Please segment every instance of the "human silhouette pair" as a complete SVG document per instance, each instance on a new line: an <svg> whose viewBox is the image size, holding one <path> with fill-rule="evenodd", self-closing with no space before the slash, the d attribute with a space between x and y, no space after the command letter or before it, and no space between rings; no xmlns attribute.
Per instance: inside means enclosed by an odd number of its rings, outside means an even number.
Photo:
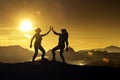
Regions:
<svg viewBox="0 0 120 80"><path fill-rule="evenodd" d="M41 61L42 59L43 61L46 52L45 51L45 50L42 46L41 44L42 38L48 34L49 34L49 33L51 30L54 34L59 36L59 38L58 45L52 49L52 54L53 56L52 61L56 61L55 55L55 51L58 50L60 50L60 55L63 62L64 63L65 63L65 59L63 55L64 49L66 46L66 52L68 49L68 44L69 46L68 37L68 33L66 29L61 29L61 33L56 32L53 28L54 27L50 27L49 31L47 33L43 34L40 34L41 30L40 28L35 29L35 33L36 32L32 38L31 40L30 47L31 48L32 48L32 44L34 37L35 39L34 46L34 50L35 52L32 59L32 63L33 61L34 63L36 56L37 58L38 52L39 49L42 53Z"/></svg>

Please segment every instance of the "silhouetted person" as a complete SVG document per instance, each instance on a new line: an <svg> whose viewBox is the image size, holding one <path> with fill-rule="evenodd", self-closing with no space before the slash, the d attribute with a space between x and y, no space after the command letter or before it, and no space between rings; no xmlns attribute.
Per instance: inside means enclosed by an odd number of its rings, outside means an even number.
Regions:
<svg viewBox="0 0 120 80"><path fill-rule="evenodd" d="M33 56L32 60L34 63L36 56L37 58L38 53L38 49L42 52L42 56L41 60L43 60L46 52L45 51L41 44L42 38L43 37L47 35L51 30L51 27L50 29L47 33L43 34L40 34L41 30L42 29L39 28L35 29L35 31L36 32L32 38L31 40L30 47L31 49L33 40L35 38L34 46L35 54Z"/></svg>
<svg viewBox="0 0 120 80"><path fill-rule="evenodd" d="M53 59L51 60L56 61L55 56L55 51L60 49L60 56L63 62L64 63L65 63L65 59L63 55L64 49L66 47L66 52L68 49L68 44L69 46L68 37L68 33L66 29L61 29L61 33L56 33L58 32L54 31L53 27L52 29L53 33L59 36L59 41L57 46L52 49ZM65 44L66 42L66 45Z"/></svg>

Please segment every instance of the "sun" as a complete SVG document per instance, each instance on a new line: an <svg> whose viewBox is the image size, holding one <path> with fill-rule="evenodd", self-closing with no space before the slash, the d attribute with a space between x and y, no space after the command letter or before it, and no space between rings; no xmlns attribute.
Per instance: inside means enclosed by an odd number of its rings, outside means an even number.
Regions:
<svg viewBox="0 0 120 80"><path fill-rule="evenodd" d="M21 31L25 31L26 32L32 30L32 25L31 21L27 20L25 20L21 22L19 30L20 28Z"/></svg>

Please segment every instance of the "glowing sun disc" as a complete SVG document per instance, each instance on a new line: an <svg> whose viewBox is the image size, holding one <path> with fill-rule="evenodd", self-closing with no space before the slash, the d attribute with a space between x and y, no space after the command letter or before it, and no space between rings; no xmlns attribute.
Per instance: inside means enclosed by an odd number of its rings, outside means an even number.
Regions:
<svg viewBox="0 0 120 80"><path fill-rule="evenodd" d="M22 22L21 25L19 29L23 31L28 31L32 30L32 23L30 21L26 20Z"/></svg>

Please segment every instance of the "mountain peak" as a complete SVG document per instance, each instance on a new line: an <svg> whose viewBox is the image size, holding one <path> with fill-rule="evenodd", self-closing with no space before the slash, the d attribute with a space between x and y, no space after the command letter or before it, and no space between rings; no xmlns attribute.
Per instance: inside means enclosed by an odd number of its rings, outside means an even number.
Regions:
<svg viewBox="0 0 120 80"><path fill-rule="evenodd" d="M76 51L71 47L69 47L68 50L74 52Z"/></svg>
<svg viewBox="0 0 120 80"><path fill-rule="evenodd" d="M104 48L104 50L108 51L109 52L120 52L120 47L112 45L109 46Z"/></svg>
<svg viewBox="0 0 120 80"><path fill-rule="evenodd" d="M9 46L1 46L0 49L0 61L2 62L4 62L7 63L5 62L10 63L23 62L29 60L31 60L31 58L33 54L33 52L18 45L13 45Z"/></svg>
<svg viewBox="0 0 120 80"><path fill-rule="evenodd" d="M120 49L120 47L113 45L109 45L111 46L105 47L105 49L116 48Z"/></svg>

